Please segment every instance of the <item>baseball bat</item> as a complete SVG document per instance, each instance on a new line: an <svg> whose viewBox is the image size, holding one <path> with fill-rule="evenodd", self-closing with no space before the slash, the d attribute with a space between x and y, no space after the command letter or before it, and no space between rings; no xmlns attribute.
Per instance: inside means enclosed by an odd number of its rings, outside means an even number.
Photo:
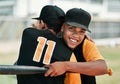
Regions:
<svg viewBox="0 0 120 84"><path fill-rule="evenodd" d="M21 65L23 66L19 65L0 65L0 74L9 75L23 74L39 74L44 73L49 69L44 67L28 66L25 66Z"/></svg>

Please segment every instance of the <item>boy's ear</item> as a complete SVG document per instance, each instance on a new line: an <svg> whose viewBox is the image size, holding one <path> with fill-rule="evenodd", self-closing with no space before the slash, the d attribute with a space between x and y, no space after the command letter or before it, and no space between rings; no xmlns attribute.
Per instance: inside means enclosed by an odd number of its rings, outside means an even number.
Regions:
<svg viewBox="0 0 120 84"><path fill-rule="evenodd" d="M42 28L43 30L47 28L47 27L46 23L42 20L40 22L41 26L41 30Z"/></svg>
<svg viewBox="0 0 120 84"><path fill-rule="evenodd" d="M62 33L65 26L64 22L61 28L61 31Z"/></svg>
<svg viewBox="0 0 120 84"><path fill-rule="evenodd" d="M41 27L45 27L45 22L44 24L43 20L40 20Z"/></svg>

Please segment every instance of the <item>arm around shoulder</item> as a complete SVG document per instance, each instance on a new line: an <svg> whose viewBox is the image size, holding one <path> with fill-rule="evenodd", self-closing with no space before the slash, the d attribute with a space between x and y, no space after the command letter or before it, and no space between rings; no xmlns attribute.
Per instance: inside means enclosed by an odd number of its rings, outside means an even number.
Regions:
<svg viewBox="0 0 120 84"><path fill-rule="evenodd" d="M85 62L76 62L78 63L74 62L66 62L67 71L66 69L66 71L78 73L89 75L93 76L97 75L101 75L109 73L108 72L107 66L104 60L95 60L97 61Z"/></svg>

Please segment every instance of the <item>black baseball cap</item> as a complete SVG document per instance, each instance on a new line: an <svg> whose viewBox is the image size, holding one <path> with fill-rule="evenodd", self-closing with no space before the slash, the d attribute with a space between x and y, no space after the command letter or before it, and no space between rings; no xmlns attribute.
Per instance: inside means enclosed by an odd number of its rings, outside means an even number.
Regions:
<svg viewBox="0 0 120 84"><path fill-rule="evenodd" d="M59 32L62 25L64 21L64 18L65 14L63 10L57 6L55 5L47 5L43 7L40 13L40 16L35 18L33 18L31 19L42 20L46 23L48 23L46 24L54 28L55 31ZM55 30L55 28L56 28L56 29Z"/></svg>
<svg viewBox="0 0 120 84"><path fill-rule="evenodd" d="M80 8L73 8L69 10L68 10L65 16L65 22L70 25L79 27L84 29L88 31L88 32L92 32L88 29L89 24L91 20L91 15L86 11Z"/></svg>

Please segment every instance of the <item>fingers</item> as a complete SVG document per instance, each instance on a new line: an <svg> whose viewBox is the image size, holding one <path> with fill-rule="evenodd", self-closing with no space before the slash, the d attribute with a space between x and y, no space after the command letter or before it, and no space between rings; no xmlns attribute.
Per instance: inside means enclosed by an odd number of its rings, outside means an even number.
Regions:
<svg viewBox="0 0 120 84"><path fill-rule="evenodd" d="M95 43L93 39L89 36L86 34L86 38L90 41L94 43Z"/></svg>
<svg viewBox="0 0 120 84"><path fill-rule="evenodd" d="M45 65L45 67L49 68L48 71L43 75L47 77L47 76L51 76L52 77L57 76L57 72L53 69L51 65Z"/></svg>
<svg viewBox="0 0 120 84"><path fill-rule="evenodd" d="M45 77L49 76L53 77L54 75L53 71L51 67L51 65L45 65L46 68L49 68L47 72L46 72L44 76L47 76Z"/></svg>
<svg viewBox="0 0 120 84"><path fill-rule="evenodd" d="M48 71L43 75L46 76L52 76L50 77L62 75L64 72L65 74L65 71L63 63L59 62L54 62L56 63L52 63L44 66L50 69L48 69Z"/></svg>
<svg viewBox="0 0 120 84"><path fill-rule="evenodd" d="M56 72L55 73L52 69L48 69L48 71L43 75L47 77L48 76L49 76L53 77L57 75Z"/></svg>
<svg viewBox="0 0 120 84"><path fill-rule="evenodd" d="M49 70L45 73L44 77L45 75L46 77L50 75L52 72L52 70L51 69L47 69Z"/></svg>

